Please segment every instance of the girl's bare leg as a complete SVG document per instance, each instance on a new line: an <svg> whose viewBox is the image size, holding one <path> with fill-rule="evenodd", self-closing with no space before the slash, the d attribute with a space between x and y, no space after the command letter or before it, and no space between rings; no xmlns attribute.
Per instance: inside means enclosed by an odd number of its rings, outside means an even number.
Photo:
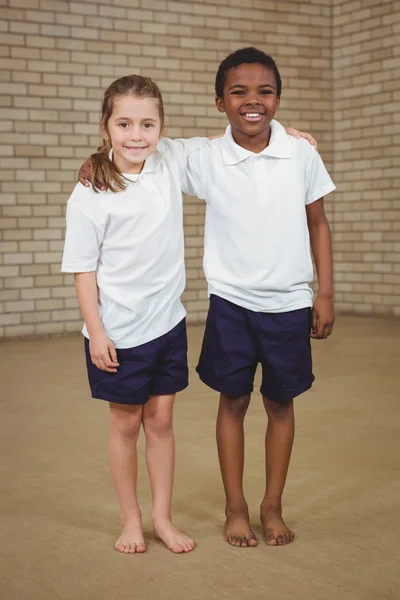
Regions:
<svg viewBox="0 0 400 600"><path fill-rule="evenodd" d="M173 408L175 395L165 395L163 396L151 396L148 402L143 407L142 421L146 438L146 461L150 479L153 501L153 510L152 515L155 535L163 541L169 549L176 553L190 552L194 546L194 541L178 530L171 521L171 508L175 458L175 446L173 428Z"/></svg>
<svg viewBox="0 0 400 600"><path fill-rule="evenodd" d="M145 545L142 527L142 518L137 499L137 441L140 430L142 418L143 405L126 405L114 403L110 403L109 461L112 480L116 491L121 511L122 533L115 543L115 549L124 553L141 553L145 551Z"/></svg>

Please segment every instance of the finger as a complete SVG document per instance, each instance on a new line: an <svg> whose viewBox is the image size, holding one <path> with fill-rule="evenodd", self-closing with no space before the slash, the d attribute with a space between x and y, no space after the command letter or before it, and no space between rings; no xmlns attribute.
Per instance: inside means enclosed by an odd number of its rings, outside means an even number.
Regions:
<svg viewBox="0 0 400 600"><path fill-rule="evenodd" d="M114 367L109 367L104 361L100 361L98 367L100 369L103 371L111 373L116 373L117 371L118 370Z"/></svg>
<svg viewBox="0 0 400 600"><path fill-rule="evenodd" d="M114 364L114 366L117 365L119 365L116 351L114 346L112 345L110 346L109 347L109 352L111 359Z"/></svg>
<svg viewBox="0 0 400 600"><path fill-rule="evenodd" d="M325 327L319 319L317 333L317 337L320 339L324 338L325 328Z"/></svg>
<svg viewBox="0 0 400 600"><path fill-rule="evenodd" d="M317 333L318 325L318 316L317 312L314 307L312 310L312 333L315 335Z"/></svg>
<svg viewBox="0 0 400 600"><path fill-rule="evenodd" d="M88 182L84 176L79 175L78 181L83 185L87 187L89 187L89 183Z"/></svg>
<svg viewBox="0 0 400 600"><path fill-rule="evenodd" d="M108 353L107 354L103 354L101 358L101 362L103 366L103 370L105 370L109 372L116 372L117 370L115 365L112 361Z"/></svg>

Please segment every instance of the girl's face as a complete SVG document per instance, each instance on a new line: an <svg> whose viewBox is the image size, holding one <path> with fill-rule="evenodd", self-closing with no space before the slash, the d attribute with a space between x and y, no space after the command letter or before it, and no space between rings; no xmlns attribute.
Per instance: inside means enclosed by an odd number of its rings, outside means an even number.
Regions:
<svg viewBox="0 0 400 600"><path fill-rule="evenodd" d="M147 158L155 151L161 135L162 125L160 118L158 101L153 98L142 98L131 95L120 97L115 101L112 113L107 124L107 130L110 137L112 147L114 151L113 158L115 164L122 173L133 174L140 173Z"/></svg>

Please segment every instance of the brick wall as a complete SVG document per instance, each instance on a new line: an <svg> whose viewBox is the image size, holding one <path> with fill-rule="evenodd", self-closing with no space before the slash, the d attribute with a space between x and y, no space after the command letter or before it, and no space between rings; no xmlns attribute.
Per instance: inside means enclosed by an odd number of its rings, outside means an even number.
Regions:
<svg viewBox="0 0 400 600"><path fill-rule="evenodd" d="M322 153L328 164L332 161L331 76L331 0L313 0L308 2L256 0L173 1L157 0L91 0L83 2L60 0L2 0L0 8L1 27L0 66L1 70L0 101L1 152L0 249L0 337L78 331L81 322L71 276L59 273L63 240L65 204L73 188L78 167L97 145L100 101L103 91L114 78L132 72L149 75L159 83L165 99L168 130L170 137L214 134L222 131L226 124L214 106L214 76L219 62L230 51L246 45L256 45L275 56L283 76L283 100L279 117L283 123L311 130L319 140ZM194 198L187 200L185 207L186 252L188 283L184 298L191 322L204 320L207 306L205 284L202 272L204 205Z"/></svg>
<svg viewBox="0 0 400 600"><path fill-rule="evenodd" d="M339 309L351 312L400 315L400 148L398 141L400 130L400 82L399 78L400 56L400 3L395 0L333 0L333 86L334 118L334 178L338 188L334 200L333 228L334 236L337 304Z"/></svg>

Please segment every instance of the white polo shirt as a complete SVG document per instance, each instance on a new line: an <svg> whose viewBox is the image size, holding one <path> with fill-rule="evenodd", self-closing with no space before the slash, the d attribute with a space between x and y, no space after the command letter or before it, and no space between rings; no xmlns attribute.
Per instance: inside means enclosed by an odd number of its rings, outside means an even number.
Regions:
<svg viewBox="0 0 400 600"><path fill-rule="evenodd" d="M160 142L157 150L146 161L140 176L124 175L130 182L124 191L118 193L106 192L95 193L92 188L88 188L78 183L69 199L67 207L67 226L62 268L64 272L87 272L96 271L99 297L99 313L106 332L117 348L130 348L146 343L168 332L184 318L186 313L180 299L185 286L184 249L182 213L182 185L187 156L206 141L202 137L189 140L171 140L164 138ZM82 332L89 338L85 325Z"/></svg>
<svg viewBox="0 0 400 600"><path fill-rule="evenodd" d="M187 164L187 187L193 195L207 201L205 231L204 270L208 283L208 295L215 294L245 308L260 312L284 312L312 306L312 291L309 285L313 277L313 271L305 206L323 197L335 188L317 151L306 140L290 137L276 120L271 125L271 136L269 146L257 155L235 143L229 125L223 137L208 142L191 154Z"/></svg>

